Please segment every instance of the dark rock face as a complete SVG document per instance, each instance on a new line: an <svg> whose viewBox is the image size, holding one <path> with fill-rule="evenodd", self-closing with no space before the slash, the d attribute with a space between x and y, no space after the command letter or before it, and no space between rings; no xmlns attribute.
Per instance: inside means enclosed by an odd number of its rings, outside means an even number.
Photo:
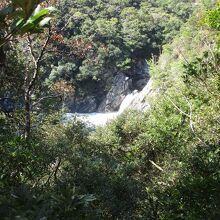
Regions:
<svg viewBox="0 0 220 220"><path fill-rule="evenodd" d="M133 68L132 73L132 90L136 90L141 91L146 85L149 80L149 67L145 60L139 60Z"/></svg>
<svg viewBox="0 0 220 220"><path fill-rule="evenodd" d="M109 84L112 86L105 96L98 88L96 94L90 95L83 97L77 97L73 100L68 100L67 106L71 112L87 113L98 112L111 112L118 111L121 104L125 97L133 91L135 90L140 91L144 88L149 80L149 67L145 60L141 58L141 60L136 61L135 65L130 69L123 72L117 72L111 83L110 81ZM112 73L106 71L106 80L111 78Z"/></svg>
<svg viewBox="0 0 220 220"><path fill-rule="evenodd" d="M119 108L121 103L126 96L127 95L131 92L132 80L123 73L118 73L120 74L117 74L113 81L112 87L106 96L106 97L101 103L98 108L98 112L108 112L117 111Z"/></svg>
<svg viewBox="0 0 220 220"><path fill-rule="evenodd" d="M97 109L97 102L95 97L93 96L86 96L88 97L80 98L76 99L72 101L70 101L67 103L67 107L71 110L71 112L90 113L95 112Z"/></svg>
<svg viewBox="0 0 220 220"><path fill-rule="evenodd" d="M15 109L15 104L13 100L9 98L0 98L0 111L4 112L5 113L10 113L14 111Z"/></svg>
<svg viewBox="0 0 220 220"><path fill-rule="evenodd" d="M126 71L125 73L121 73L117 74L113 81L112 86L110 90L107 94L105 98L101 103L98 108L98 112L110 112L117 111L125 97L133 91L136 90L141 91L146 85L149 80L149 67L145 60L139 60L134 66L131 70Z"/></svg>

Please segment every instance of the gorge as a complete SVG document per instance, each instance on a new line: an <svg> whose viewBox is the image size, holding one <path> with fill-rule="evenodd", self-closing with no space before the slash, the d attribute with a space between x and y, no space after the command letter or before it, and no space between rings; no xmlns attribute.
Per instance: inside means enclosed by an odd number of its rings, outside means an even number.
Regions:
<svg viewBox="0 0 220 220"><path fill-rule="evenodd" d="M104 126L108 122L114 119L118 116L125 111L130 109L142 111L146 110L149 106L149 104L146 100L148 96L152 95L152 89L153 91L152 85L153 81L150 79L149 68L146 62L142 61L137 66L135 69L136 73L133 73L133 79L131 79L125 75L121 73L118 74L113 81L112 87L98 108L96 112L91 112L85 113L87 112L67 113L64 115L64 119L68 121L72 118L76 117L85 122L92 125L97 126ZM84 105L84 109L90 109L89 106Z"/></svg>

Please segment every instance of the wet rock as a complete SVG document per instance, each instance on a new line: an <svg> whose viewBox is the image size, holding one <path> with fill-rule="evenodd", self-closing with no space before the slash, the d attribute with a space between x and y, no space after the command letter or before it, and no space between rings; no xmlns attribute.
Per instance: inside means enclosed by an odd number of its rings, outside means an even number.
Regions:
<svg viewBox="0 0 220 220"><path fill-rule="evenodd" d="M87 97L75 99L74 101L69 101L71 102L67 103L67 107L69 108L71 112L76 112L87 113L91 113L96 111L97 109L97 101L95 97L93 96L85 96Z"/></svg>
<svg viewBox="0 0 220 220"><path fill-rule="evenodd" d="M111 112L118 111L121 104L127 95L131 93L136 90L139 92L144 88L149 80L149 67L145 59L140 59L135 61L135 63L132 68L116 73L116 69L113 72L107 69L104 74L105 84L111 89L108 89L107 94L104 91L105 86L100 86L99 84L95 85L89 85L93 88L98 88L95 90L93 90L93 93L89 92L87 93L88 95L83 98L78 95L75 99L69 99L67 105L71 112L87 113L98 112ZM112 79L112 75L116 76Z"/></svg>
<svg viewBox="0 0 220 220"><path fill-rule="evenodd" d="M110 90L103 101L102 101L100 105L99 104L98 112L113 112L118 110L120 106L120 105L126 96L131 92L132 80L123 73L120 73L116 75L113 81L112 86Z"/></svg>
<svg viewBox="0 0 220 220"><path fill-rule="evenodd" d="M132 90L136 90L141 91L146 85L149 80L149 67L146 61L144 60L139 60L134 66L132 72Z"/></svg>
<svg viewBox="0 0 220 220"><path fill-rule="evenodd" d="M139 92L137 94L135 98L130 104L128 108L126 109L133 109L141 111L145 111L150 108L150 100L154 97L159 93L159 89L158 88L154 88L153 84L153 80L151 79L150 79L144 88Z"/></svg>

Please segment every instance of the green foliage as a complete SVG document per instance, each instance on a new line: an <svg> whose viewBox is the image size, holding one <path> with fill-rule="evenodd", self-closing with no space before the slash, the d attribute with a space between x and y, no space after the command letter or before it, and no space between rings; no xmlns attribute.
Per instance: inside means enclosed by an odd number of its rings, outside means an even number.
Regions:
<svg viewBox="0 0 220 220"><path fill-rule="evenodd" d="M2 219L80 219L144 219L167 220L171 219L214 220L220 218L220 189L219 185L220 177L220 114L219 64L218 41L216 34L215 21L210 13L216 13L216 8L210 9L207 13L199 8L182 28L171 44L166 45L157 63L151 63L152 79L159 88L150 101L150 108L146 112L130 111L125 112L105 127L100 128L93 132L89 131L85 124L75 119L68 124L64 124L59 114L48 114L44 115L42 109L37 109L45 116L40 121L36 116L31 119L38 122L30 139L26 141L20 136L22 116L19 111L15 112L9 117L2 114L0 118L0 215ZM80 61L82 65L78 66L71 62L71 57L54 66L49 84L63 77L67 80L77 75L69 72L76 72L77 68L90 77L99 76L102 67L106 65L108 59L121 56L124 52L123 48L138 50L145 44L143 34L148 32L151 23L152 14L148 10L148 5L140 1L110 1L112 7L107 8L105 1L92 1L83 0L72 3L78 6L79 12L74 10L74 18L76 22L74 31L80 33L80 28L84 27L86 39L84 43L90 47L89 40L93 42L94 50L90 51ZM179 25L178 18L188 16L178 9L188 7L187 2L155 1L155 5L161 3L164 11L171 11L174 15L164 30L165 22L158 28L170 33L172 24ZM18 63L10 61L11 69L15 71L22 67L22 59L18 59ZM125 67L133 58L129 55L125 55L126 59L122 59L116 63ZM201 25L201 14L212 18L208 26ZM124 24L123 30L130 35L121 41L119 28L120 24ZM10 80L6 77L6 84L1 88L2 92L6 91ZM136 20L143 13L146 19L143 23ZM64 1L62 10L69 10L68 1ZM91 69L92 62L98 57L100 62ZM105 45L108 46L111 56L106 55ZM146 30L143 24L148 21L150 25ZM104 19L112 14L115 16L111 19ZM132 35L133 30L137 32L137 36ZM66 34L72 33L70 27ZM105 30L108 25L111 31ZM92 75L92 71L100 72ZM97 31L93 30L93 23ZM165 17L171 18L167 13ZM97 13L104 7L101 13ZM114 39L119 42L115 44ZM157 11L162 9L153 9Z"/></svg>
<svg viewBox="0 0 220 220"><path fill-rule="evenodd" d="M78 219L82 219L91 203L96 198L91 194L79 194L74 182L66 181L63 175L70 165L70 163L76 156L82 144L86 142L87 131L79 121L75 121L67 127L57 124L51 125L51 119L48 117L48 121L44 123L44 126L36 131L34 139L27 142L19 137L15 137L11 134L1 136L0 150L1 154L0 185L1 196L0 197L0 213L2 219L12 219L16 216L20 219L33 219L46 217L49 219L66 219L73 215ZM3 125L3 120L0 124Z"/></svg>
<svg viewBox="0 0 220 220"><path fill-rule="evenodd" d="M58 64L58 66L52 66L52 70L50 75L46 80L47 84L52 85L57 81L59 81L61 79L69 80L74 77L70 75L69 74L73 73L76 68L75 64L73 63L66 63L62 64L60 61Z"/></svg>
<svg viewBox="0 0 220 220"><path fill-rule="evenodd" d="M219 5L214 9L209 11L206 16L205 20L206 24L210 26L212 28L218 31L220 31L220 5Z"/></svg>
<svg viewBox="0 0 220 220"><path fill-rule="evenodd" d="M32 1L18 0L14 0L0 10L0 26L6 30L6 31L9 30L9 33L4 37L0 41L0 46L1 46L10 40L11 37L20 34L18 35L23 35L26 33L37 33L42 32L43 28L47 26L51 18L49 15L54 9L55 8L43 8L42 10L39 3L43 1L30 0Z"/></svg>
<svg viewBox="0 0 220 220"><path fill-rule="evenodd" d="M84 91L81 87L82 83L90 85L91 89L95 90L90 83L92 80L96 81L100 89L105 93L105 89L110 87L106 78L114 77L115 73L119 71L131 70L137 61L137 60L149 58L153 55L158 56L160 52L162 45L171 41L177 33L181 26L187 19L192 12L194 6L191 1L178 1L174 3L173 1L159 1L153 2L145 0L141 1L89 1L74 1L64 0L59 2L60 15L57 20L58 25L58 30L65 26L66 28L60 32L65 38L64 46L75 55L69 60L65 60L66 54L58 58L64 61L61 65L65 62L71 62L75 64L77 68L75 69L72 80L76 84L77 90ZM55 65L58 65L55 59Z"/></svg>

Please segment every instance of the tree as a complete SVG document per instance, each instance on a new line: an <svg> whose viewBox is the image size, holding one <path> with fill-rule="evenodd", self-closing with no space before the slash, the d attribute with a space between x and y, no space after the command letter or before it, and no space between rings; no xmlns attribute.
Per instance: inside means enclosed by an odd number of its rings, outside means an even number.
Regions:
<svg viewBox="0 0 220 220"><path fill-rule="evenodd" d="M28 51L33 63L33 69L29 65L24 71L24 93L25 125L25 130L24 135L27 140L30 136L31 124L31 96L39 74L42 59L44 55L50 39L51 31L49 22L52 18L49 16L54 9L52 7L48 8L41 8L42 2L45 1L33 0L29 1L23 0L13 0L8 3L3 2L1 11L0 12L0 25L3 29L1 38L0 39L0 51L2 55L5 55L3 46L13 39L13 37L19 36L20 40L26 39ZM45 28L48 28L48 32L44 43L40 44L40 50L38 47L37 53L34 49L33 42L34 37L36 39L36 34L43 34ZM5 60L0 60L2 64ZM38 36L37 39L41 39ZM27 60L30 58L28 56Z"/></svg>

